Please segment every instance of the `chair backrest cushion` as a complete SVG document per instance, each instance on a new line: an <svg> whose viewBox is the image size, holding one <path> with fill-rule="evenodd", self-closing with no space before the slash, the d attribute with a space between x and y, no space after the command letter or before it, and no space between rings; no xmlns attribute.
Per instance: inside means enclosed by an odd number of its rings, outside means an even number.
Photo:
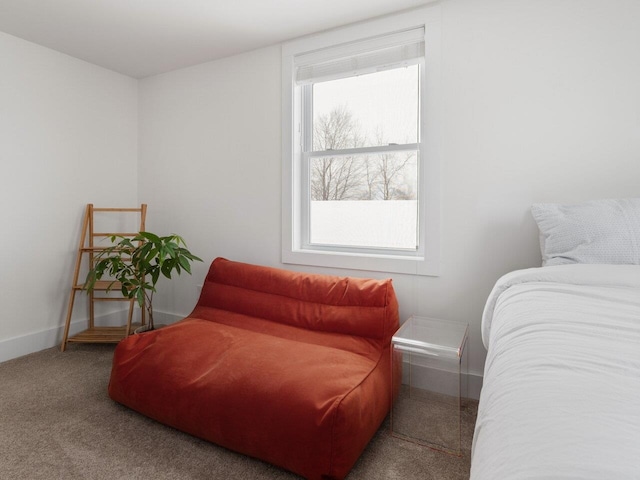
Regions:
<svg viewBox="0 0 640 480"><path fill-rule="evenodd" d="M382 280L303 273L231 261L218 257L212 262L197 307L210 307L243 314L311 330L345 334L378 339L387 344L398 327L398 305L391 279Z"/></svg>

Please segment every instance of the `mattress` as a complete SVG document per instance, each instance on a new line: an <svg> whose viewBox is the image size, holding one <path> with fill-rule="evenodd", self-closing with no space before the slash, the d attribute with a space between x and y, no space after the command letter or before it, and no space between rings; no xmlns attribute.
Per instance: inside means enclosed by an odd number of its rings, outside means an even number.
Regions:
<svg viewBox="0 0 640 480"><path fill-rule="evenodd" d="M482 322L483 341L488 351L472 451L471 480L518 479L621 479L640 478L640 265L562 265L516 271L506 275L497 282L486 304Z"/></svg>

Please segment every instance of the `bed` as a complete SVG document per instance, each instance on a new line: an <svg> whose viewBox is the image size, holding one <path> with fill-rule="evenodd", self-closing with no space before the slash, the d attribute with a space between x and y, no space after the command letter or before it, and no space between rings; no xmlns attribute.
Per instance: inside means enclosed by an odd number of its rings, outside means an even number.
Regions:
<svg viewBox="0 0 640 480"><path fill-rule="evenodd" d="M554 240L546 227L536 218L541 229L541 244L545 266L512 272L499 279L488 298L482 320L482 339L488 351L472 449L471 480L542 479L640 479L640 251L637 247L637 237L620 250L627 255L631 249L631 258L613 263L586 263L581 255L559 257L549 253ZM631 221L640 226L640 200L633 202ZM582 244L594 244L593 237Z"/></svg>

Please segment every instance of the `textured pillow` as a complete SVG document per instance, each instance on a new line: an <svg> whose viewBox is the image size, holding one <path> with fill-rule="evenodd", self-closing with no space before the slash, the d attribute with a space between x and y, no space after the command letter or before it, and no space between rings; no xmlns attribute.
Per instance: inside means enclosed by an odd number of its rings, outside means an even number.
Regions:
<svg viewBox="0 0 640 480"><path fill-rule="evenodd" d="M640 264L640 198L591 200L581 204L532 204L532 213L540 232L540 242L543 266L575 263L596 264Z"/></svg>

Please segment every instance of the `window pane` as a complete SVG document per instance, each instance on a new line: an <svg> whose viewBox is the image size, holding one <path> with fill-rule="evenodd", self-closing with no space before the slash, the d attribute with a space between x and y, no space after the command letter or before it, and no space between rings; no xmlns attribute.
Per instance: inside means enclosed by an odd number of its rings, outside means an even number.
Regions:
<svg viewBox="0 0 640 480"><path fill-rule="evenodd" d="M392 143L403 144L418 142L418 94L419 66L415 65L408 67L313 84L313 151L387 145Z"/></svg>
<svg viewBox="0 0 640 480"><path fill-rule="evenodd" d="M417 151L376 153L356 156L314 157L310 158L310 244L316 244L350 246L354 247L416 249L418 216L417 205Z"/></svg>

